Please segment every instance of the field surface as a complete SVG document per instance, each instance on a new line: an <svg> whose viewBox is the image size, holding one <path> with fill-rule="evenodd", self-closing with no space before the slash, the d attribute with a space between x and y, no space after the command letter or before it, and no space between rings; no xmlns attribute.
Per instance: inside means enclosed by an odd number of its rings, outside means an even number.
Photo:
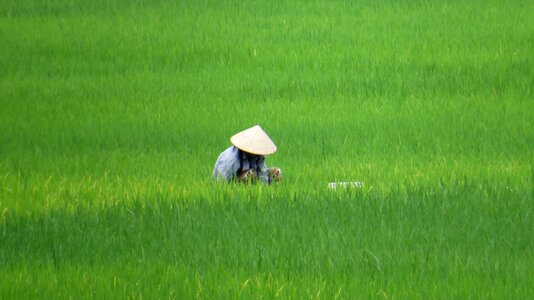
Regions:
<svg viewBox="0 0 534 300"><path fill-rule="evenodd" d="M1 0L0 5L0 299L114 298L241 299L275 298L378 299L532 299L534 295L534 1L285 1ZM277 186L218 184L209 179L218 154L228 147L231 134L260 123L280 148L266 163L283 168L284 180ZM329 181L363 181L362 188L329 190Z"/></svg>

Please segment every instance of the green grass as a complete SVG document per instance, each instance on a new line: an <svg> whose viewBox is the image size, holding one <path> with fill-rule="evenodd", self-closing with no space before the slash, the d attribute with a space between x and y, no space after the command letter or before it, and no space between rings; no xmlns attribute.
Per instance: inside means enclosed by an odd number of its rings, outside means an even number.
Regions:
<svg viewBox="0 0 534 300"><path fill-rule="evenodd" d="M534 296L533 218L534 198L534 38L534 5L527 1L275 1L4 1L0 2L0 288L0 298L140 297L179 298L460 298L528 299ZM218 154L229 146L229 136L259 122L280 148L266 163L283 168L284 180L280 186L229 186L212 183L209 177ZM329 191L328 181L364 181L363 189Z"/></svg>

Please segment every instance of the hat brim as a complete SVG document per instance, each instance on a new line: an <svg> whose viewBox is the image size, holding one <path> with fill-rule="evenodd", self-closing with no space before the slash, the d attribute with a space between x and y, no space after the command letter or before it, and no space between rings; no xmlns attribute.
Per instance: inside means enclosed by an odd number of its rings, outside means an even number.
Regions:
<svg viewBox="0 0 534 300"><path fill-rule="evenodd" d="M270 155L276 152L277 148L275 144L260 126L258 125L247 129L236 134L232 136L230 140L233 145L245 152L257 155L261 155L263 156Z"/></svg>

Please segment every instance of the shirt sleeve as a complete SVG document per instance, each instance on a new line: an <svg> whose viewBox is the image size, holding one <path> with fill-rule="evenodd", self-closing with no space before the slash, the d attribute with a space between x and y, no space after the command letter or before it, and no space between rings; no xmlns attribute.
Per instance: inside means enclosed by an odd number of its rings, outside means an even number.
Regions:
<svg viewBox="0 0 534 300"><path fill-rule="evenodd" d="M265 183L269 183L270 179L268 175L269 168L268 167L265 162L265 157L261 157L258 162L258 176L261 181Z"/></svg>

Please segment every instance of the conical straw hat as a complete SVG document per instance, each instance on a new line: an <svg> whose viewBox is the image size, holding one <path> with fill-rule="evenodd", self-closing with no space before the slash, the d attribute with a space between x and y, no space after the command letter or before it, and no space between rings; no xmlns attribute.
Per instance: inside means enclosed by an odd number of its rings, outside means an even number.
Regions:
<svg viewBox="0 0 534 300"><path fill-rule="evenodd" d="M259 125L255 126L240 132L232 136L230 140L233 145L242 150L249 153L264 156L272 154L277 151L277 147L265 132Z"/></svg>

